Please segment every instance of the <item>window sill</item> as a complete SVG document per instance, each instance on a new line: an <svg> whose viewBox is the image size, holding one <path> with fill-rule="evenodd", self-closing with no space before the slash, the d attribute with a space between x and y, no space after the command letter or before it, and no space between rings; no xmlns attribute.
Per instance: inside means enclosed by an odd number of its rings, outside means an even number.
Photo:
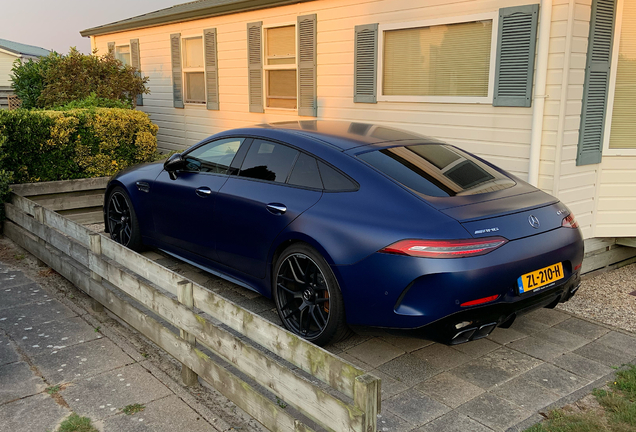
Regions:
<svg viewBox="0 0 636 432"><path fill-rule="evenodd" d="M492 105L493 101L492 96L482 97L460 96L387 96L381 95L377 97L377 102L390 102L413 103L435 103L458 104L485 104Z"/></svg>

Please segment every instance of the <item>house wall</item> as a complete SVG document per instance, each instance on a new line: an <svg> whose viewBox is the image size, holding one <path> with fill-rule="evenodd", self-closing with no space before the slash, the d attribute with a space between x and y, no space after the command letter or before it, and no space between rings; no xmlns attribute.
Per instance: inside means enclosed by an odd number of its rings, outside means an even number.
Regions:
<svg viewBox="0 0 636 432"><path fill-rule="evenodd" d="M10 54L4 52L0 52L0 87L6 87L11 85L11 82L9 78L14 61L17 57L16 55Z"/></svg>
<svg viewBox="0 0 636 432"><path fill-rule="evenodd" d="M375 23L387 24L498 11L502 7L530 4L534 0L425 0L418 2L406 0L322 0L293 5L94 37L95 46L101 54L107 52L108 41L122 46L137 37L140 41L141 67L144 74L150 77L151 94L145 96L143 109L159 127L158 142L161 150L183 149L214 133L227 129L261 123L300 119L296 114L266 109L264 114L250 113L248 107L246 22L263 21L264 26L295 22L298 15L317 13L317 86L318 118L373 122L406 129L443 139L479 155L524 179L528 176L532 114L532 108L494 107L489 104L379 102L375 104L357 104L353 103L354 29L356 25ZM539 187L557 196L575 212L585 238L597 236L617 236L628 227L635 236L636 202L622 199L623 195L636 196L636 176L627 177L620 174L633 172L634 163L623 157L604 157L602 165L576 167L576 160L591 0L554 0L552 18ZM202 34L203 29L217 27L220 111L207 111L204 106L186 105L185 109L173 109L169 39L170 33L181 33L183 37Z"/></svg>

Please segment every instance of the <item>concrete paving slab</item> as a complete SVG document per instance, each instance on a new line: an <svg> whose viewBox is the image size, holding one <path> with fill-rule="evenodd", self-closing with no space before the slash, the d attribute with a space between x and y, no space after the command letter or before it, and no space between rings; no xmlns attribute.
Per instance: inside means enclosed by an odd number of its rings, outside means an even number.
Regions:
<svg viewBox="0 0 636 432"><path fill-rule="evenodd" d="M510 328L506 329L497 327L499 328L495 328L487 338L488 339L500 344L505 345L513 341L521 339L528 336L526 334Z"/></svg>
<svg viewBox="0 0 636 432"><path fill-rule="evenodd" d="M491 428L487 427L468 417L455 411L452 411L433 421L415 430L415 432L492 432Z"/></svg>
<svg viewBox="0 0 636 432"><path fill-rule="evenodd" d="M0 367L0 399L0 404L2 404L21 398L39 393L45 390L47 386L45 382L31 370L30 366L25 362L17 362L6 365Z"/></svg>
<svg viewBox="0 0 636 432"><path fill-rule="evenodd" d="M536 411L547 406L560 398L560 395L522 377L517 377L493 389L492 393L497 396L514 403L524 409L530 411Z"/></svg>
<svg viewBox="0 0 636 432"><path fill-rule="evenodd" d="M77 315L71 309L54 299L48 299L46 301L30 304L28 308L16 307L5 309L0 311L0 327L11 333L15 327L21 328L28 327L50 321L59 320L72 317Z"/></svg>
<svg viewBox="0 0 636 432"><path fill-rule="evenodd" d="M523 339L511 342L507 346L516 350L545 361L549 361L567 352L567 349L531 335Z"/></svg>
<svg viewBox="0 0 636 432"><path fill-rule="evenodd" d="M380 338L386 342L408 353L415 351L422 348L433 344L434 342L428 340L411 337L388 336L384 336Z"/></svg>
<svg viewBox="0 0 636 432"><path fill-rule="evenodd" d="M367 371L373 369L373 366L372 366L357 358L345 352L341 352L337 354L337 355L343 359L351 363L357 367Z"/></svg>
<svg viewBox="0 0 636 432"><path fill-rule="evenodd" d="M408 432L414 429L416 427L407 421L387 411L384 410L382 414L378 415L377 422L377 430L383 432Z"/></svg>
<svg viewBox="0 0 636 432"><path fill-rule="evenodd" d="M496 431L503 431L529 417L532 413L508 401L490 393L485 393L480 396L466 403L458 408L459 413L463 414L475 420L480 423L489 427Z"/></svg>
<svg viewBox="0 0 636 432"><path fill-rule="evenodd" d="M356 346L346 351L346 353L354 357L375 368L405 353L404 351L378 338L374 338Z"/></svg>
<svg viewBox="0 0 636 432"><path fill-rule="evenodd" d="M396 379L376 369L369 372L381 379L381 399L386 400L395 395L404 391L410 387L410 386L400 380L396 380Z"/></svg>
<svg viewBox="0 0 636 432"><path fill-rule="evenodd" d="M105 419L103 432L119 432L123 431L130 432L172 432L177 431L200 432L216 432L216 429L213 427L179 398L174 395L146 404L144 410L136 414L130 415L121 414Z"/></svg>
<svg viewBox="0 0 636 432"><path fill-rule="evenodd" d="M25 325L15 326L7 331L20 347L29 355L37 355L45 353L52 354L56 354L62 348L89 341L103 337L97 332L80 317L74 317L53 321L30 325Z"/></svg>
<svg viewBox="0 0 636 432"><path fill-rule="evenodd" d="M610 367L619 367L624 364L631 362L634 358L633 356L615 348L603 344L597 341L594 341L574 351L574 353Z"/></svg>
<svg viewBox="0 0 636 432"><path fill-rule="evenodd" d="M70 412L68 409L61 406L54 401L48 394L44 393L15 401L4 405L0 405L0 432L38 432L53 431L56 427Z"/></svg>
<svg viewBox="0 0 636 432"><path fill-rule="evenodd" d="M499 349L465 364L451 371L451 373L483 389L488 389L494 386L502 383L541 364L541 360L529 356L502 346Z"/></svg>
<svg viewBox="0 0 636 432"><path fill-rule="evenodd" d="M440 403L416 390L410 389L383 402L383 409L391 412L406 420L413 425L418 426L428 422L450 411L450 407Z"/></svg>
<svg viewBox="0 0 636 432"><path fill-rule="evenodd" d="M40 371L49 383L58 384L81 380L111 370L133 363L134 360L108 339L103 338L57 350L56 354L45 353L37 355L34 359Z"/></svg>
<svg viewBox="0 0 636 432"><path fill-rule="evenodd" d="M0 366L7 364L16 362L20 360L20 357L16 350L14 346L4 334L0 333Z"/></svg>
<svg viewBox="0 0 636 432"><path fill-rule="evenodd" d="M590 380L576 375L570 372L547 363L544 363L529 371L521 376L524 379L539 385L561 396L565 396L588 384Z"/></svg>
<svg viewBox="0 0 636 432"><path fill-rule="evenodd" d="M68 403L72 410L83 416L88 416L94 419L102 419L117 414L118 410L130 404L145 404L172 394L170 390L155 378L151 378L148 372L138 364L127 366L79 381L59 392Z"/></svg>
<svg viewBox="0 0 636 432"><path fill-rule="evenodd" d="M33 281L26 276L20 271L3 269L5 270L0 270L0 285L2 288L0 291L4 296L6 292L13 292L6 290L11 288L32 283Z"/></svg>
<svg viewBox="0 0 636 432"><path fill-rule="evenodd" d="M451 369L470 361L472 357L452 347L436 343L413 352L412 354L426 361L432 366L441 370Z"/></svg>
<svg viewBox="0 0 636 432"><path fill-rule="evenodd" d="M10 288L0 288L0 311L6 309L31 303L47 300L49 296L41 288L38 284L32 282L26 284Z"/></svg>
<svg viewBox="0 0 636 432"><path fill-rule="evenodd" d="M495 350L501 347L500 345L486 338L485 338L467 343L452 346L453 348L459 351L472 357L482 356Z"/></svg>
<svg viewBox="0 0 636 432"><path fill-rule="evenodd" d="M591 340L581 336L553 327L542 331L535 332L532 336L545 340L570 351L574 350L591 342Z"/></svg>
<svg viewBox="0 0 636 432"><path fill-rule="evenodd" d="M515 331L529 335L534 333L540 331L546 330L549 326L536 320L532 319L526 315L521 316L517 317L510 328Z"/></svg>
<svg viewBox="0 0 636 432"><path fill-rule="evenodd" d="M557 366L570 372L590 380L595 380L610 373L613 370L607 366L574 353L567 353L553 360L553 363Z"/></svg>
<svg viewBox="0 0 636 432"><path fill-rule="evenodd" d="M556 325L555 328L583 337L589 340L594 340L609 332L609 329L582 319L571 317L571 318Z"/></svg>
<svg viewBox="0 0 636 432"><path fill-rule="evenodd" d="M429 379L419 384L414 389L423 392L438 401L453 408L455 408L482 394L484 390L458 377L447 372L444 372Z"/></svg>
<svg viewBox="0 0 636 432"><path fill-rule="evenodd" d="M378 369L383 372L395 378L399 378L403 382L413 385L417 384L441 372L439 369L435 368L427 362L411 354L405 354L380 366Z"/></svg>
<svg viewBox="0 0 636 432"><path fill-rule="evenodd" d="M570 318L569 314L557 310L555 309L542 308L534 310L526 315L529 318L551 327L556 325Z"/></svg>
<svg viewBox="0 0 636 432"><path fill-rule="evenodd" d="M632 357L636 357L636 338L616 331L610 331L610 332L600 337L597 341L602 344L609 347L622 351L632 356Z"/></svg>

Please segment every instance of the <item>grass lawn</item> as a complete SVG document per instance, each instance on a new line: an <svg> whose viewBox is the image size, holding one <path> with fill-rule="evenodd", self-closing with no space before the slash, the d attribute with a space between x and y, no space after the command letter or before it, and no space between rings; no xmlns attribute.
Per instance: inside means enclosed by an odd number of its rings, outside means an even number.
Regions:
<svg viewBox="0 0 636 432"><path fill-rule="evenodd" d="M608 384L607 389L594 389L592 398L588 398L588 402L574 409L568 407L550 412L547 420L526 430L526 432L636 432L636 366L631 365L627 370L617 372L615 381Z"/></svg>

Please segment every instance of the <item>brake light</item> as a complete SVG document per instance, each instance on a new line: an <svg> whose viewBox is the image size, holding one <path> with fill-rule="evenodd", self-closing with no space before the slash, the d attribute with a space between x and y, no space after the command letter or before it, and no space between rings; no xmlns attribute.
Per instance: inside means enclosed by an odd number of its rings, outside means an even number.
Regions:
<svg viewBox="0 0 636 432"><path fill-rule="evenodd" d="M578 228L579 226L578 222L577 222L573 213L570 213L569 215L565 217L562 221L562 227L573 228Z"/></svg>
<svg viewBox="0 0 636 432"><path fill-rule="evenodd" d="M380 250L380 252L392 254L431 258L457 258L484 255L496 249L506 243L508 240L502 237L487 237L489 238L450 240L402 240L392 244Z"/></svg>
<svg viewBox="0 0 636 432"><path fill-rule="evenodd" d="M473 306L491 302L498 299L500 295L493 295L487 297L462 303L460 306L462 307Z"/></svg>

